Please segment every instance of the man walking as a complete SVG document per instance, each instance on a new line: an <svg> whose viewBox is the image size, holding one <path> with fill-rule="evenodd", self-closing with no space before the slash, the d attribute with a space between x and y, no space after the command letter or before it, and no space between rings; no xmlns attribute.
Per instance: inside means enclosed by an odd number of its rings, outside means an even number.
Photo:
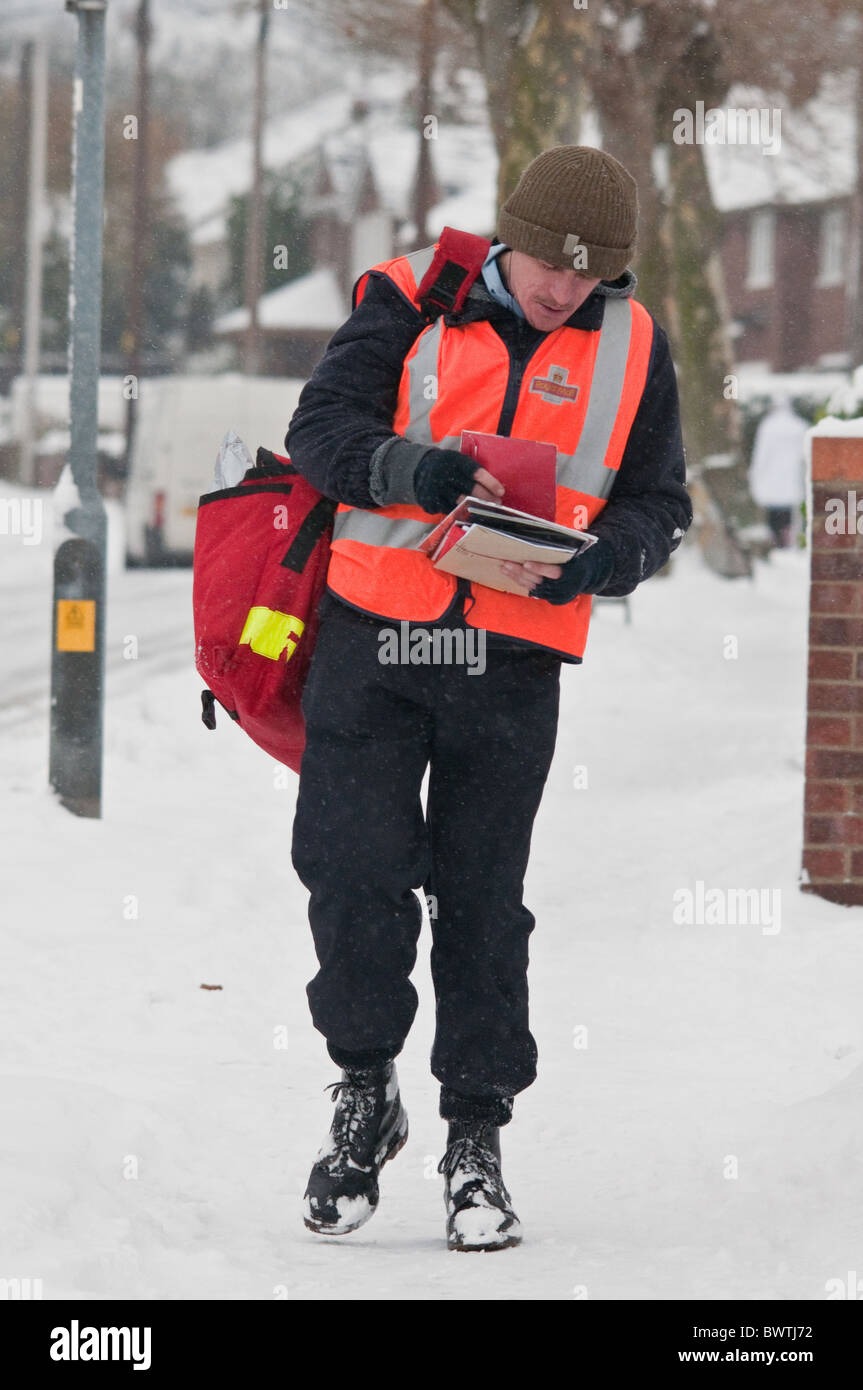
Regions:
<svg viewBox="0 0 863 1390"><path fill-rule="evenodd" d="M313 1166L305 1198L305 1223L316 1232L339 1235L358 1228L378 1206L378 1173L408 1138L395 1064L416 1012L417 994L410 981L422 915L415 889L425 890L431 919L436 1025L430 1070L441 1084L440 1116L449 1123L443 1171L449 1248L485 1251L516 1245L522 1233L501 1173L500 1128L511 1120L514 1097L535 1080L537 1052L528 1021L527 960L534 918L521 899L532 828L554 751L561 662L578 663L584 651L593 593L624 596L664 565L691 523L674 375L666 335L633 296L637 200L635 181L618 161L591 147L560 146L532 161L501 211L497 234L471 287L464 268L450 263L423 294L435 248L377 265L357 282L354 313L336 334L301 396L285 442L298 470L339 505L318 637L303 701L307 730L292 843L293 864L310 894L310 922L320 969L307 988L313 1019L341 1073L331 1131ZM457 449L464 429L550 442L557 447L556 520L594 532L598 542L564 565L503 565L522 591L506 592L439 572L416 545L467 493L507 501L500 482ZM448 627L483 638L485 666L381 661L381 633L405 622L411 634ZM427 767L430 783L425 816L419 793Z"/></svg>

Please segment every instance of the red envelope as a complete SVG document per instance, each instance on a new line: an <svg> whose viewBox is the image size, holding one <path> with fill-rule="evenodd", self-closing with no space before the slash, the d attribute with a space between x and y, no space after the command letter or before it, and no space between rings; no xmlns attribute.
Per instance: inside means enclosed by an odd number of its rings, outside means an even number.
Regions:
<svg viewBox="0 0 863 1390"><path fill-rule="evenodd" d="M505 491L502 502L506 505L550 521L555 519L557 449L552 444L472 431L462 431L461 451L473 458L504 485Z"/></svg>

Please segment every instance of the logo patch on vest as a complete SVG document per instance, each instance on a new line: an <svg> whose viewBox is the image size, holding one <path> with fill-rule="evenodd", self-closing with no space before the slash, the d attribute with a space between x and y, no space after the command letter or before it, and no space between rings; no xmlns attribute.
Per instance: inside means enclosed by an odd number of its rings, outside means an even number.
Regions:
<svg viewBox="0 0 863 1390"><path fill-rule="evenodd" d="M538 394L546 401L550 403L561 403L565 402L574 403L577 399L580 389L578 385L571 385L567 383L568 372L566 368L551 364L547 377L534 377L531 381L528 391Z"/></svg>

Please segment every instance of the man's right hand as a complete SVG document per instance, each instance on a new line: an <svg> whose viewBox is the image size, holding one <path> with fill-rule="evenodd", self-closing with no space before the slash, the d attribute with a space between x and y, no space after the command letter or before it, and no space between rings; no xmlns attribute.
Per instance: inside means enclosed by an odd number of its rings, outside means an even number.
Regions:
<svg viewBox="0 0 863 1390"><path fill-rule="evenodd" d="M474 474L474 484L470 495L486 500L502 502L505 489L503 485L484 468L479 467Z"/></svg>
<svg viewBox="0 0 863 1390"><path fill-rule="evenodd" d="M434 448L428 451L419 462L414 474L414 488L419 507L432 514L448 513L467 495L473 495L484 499L502 501L504 486L483 467L477 467L476 462L466 455L454 450Z"/></svg>

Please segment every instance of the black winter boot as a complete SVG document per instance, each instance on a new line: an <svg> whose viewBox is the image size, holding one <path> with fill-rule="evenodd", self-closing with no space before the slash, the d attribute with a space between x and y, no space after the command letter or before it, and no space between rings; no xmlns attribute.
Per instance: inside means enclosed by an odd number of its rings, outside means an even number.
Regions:
<svg viewBox="0 0 863 1390"><path fill-rule="evenodd" d="M347 1233L361 1227L373 1214L379 1201L378 1177L383 1164L402 1148L408 1137L407 1115L401 1103L395 1064L391 1062L383 1067L343 1070L341 1080L331 1085L336 1108L330 1132L319 1152L311 1172L304 1198L304 1222L308 1228L318 1233L334 1235Z"/></svg>
<svg viewBox="0 0 863 1390"><path fill-rule="evenodd" d="M438 1168L445 1177L445 1199L447 1211L447 1240L449 1249L460 1251L493 1251L517 1245L521 1240L521 1228L502 1178L499 1128L492 1123L450 1122L446 1152Z"/></svg>

